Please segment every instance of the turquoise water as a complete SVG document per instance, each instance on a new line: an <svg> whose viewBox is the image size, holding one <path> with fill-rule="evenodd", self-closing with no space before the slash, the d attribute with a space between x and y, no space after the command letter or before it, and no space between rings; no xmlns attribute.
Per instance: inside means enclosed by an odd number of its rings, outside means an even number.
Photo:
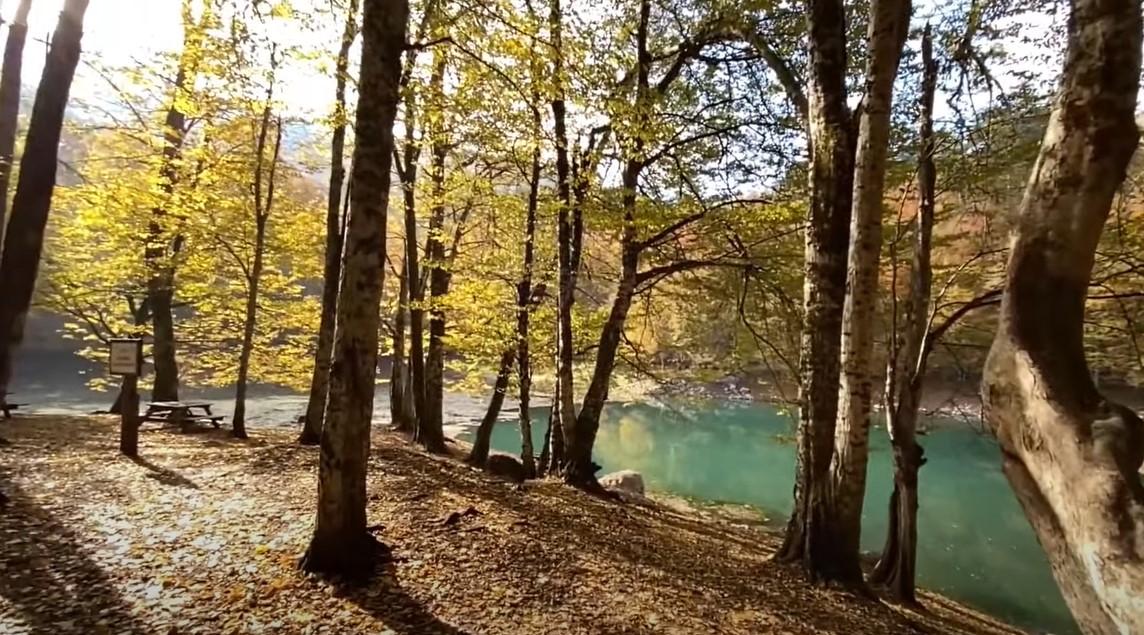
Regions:
<svg viewBox="0 0 1144 635"><path fill-rule="evenodd" d="M921 470L919 489L918 577L921 586L942 593L1018 626L1061 634L1078 632L1052 579L1049 566L1000 469L999 451L993 439L967 423L938 421L932 432L920 439L929 462ZM748 504L762 509L774 522L783 520L791 508L794 465L793 426L790 419L768 405L733 402L676 402L672 403L609 405L605 410L596 446L595 460L603 466L601 473L630 468L642 473L649 489L703 500ZM884 429L873 429L862 541L864 550L879 553L885 534L888 499L892 483L891 455ZM504 420L495 428L492 444L498 450L519 453L519 431L514 421ZM534 431L536 447L540 447L546 425L546 412L537 410Z"/></svg>

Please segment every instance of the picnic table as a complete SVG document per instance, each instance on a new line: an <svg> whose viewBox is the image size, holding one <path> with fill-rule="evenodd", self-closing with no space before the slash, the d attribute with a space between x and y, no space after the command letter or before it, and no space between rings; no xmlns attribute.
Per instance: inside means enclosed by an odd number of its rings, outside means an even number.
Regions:
<svg viewBox="0 0 1144 635"><path fill-rule="evenodd" d="M211 414L211 402L156 401L147 403L147 411L141 418L140 422L153 422L174 423L183 428L193 423L209 423L215 428L219 428L224 417Z"/></svg>

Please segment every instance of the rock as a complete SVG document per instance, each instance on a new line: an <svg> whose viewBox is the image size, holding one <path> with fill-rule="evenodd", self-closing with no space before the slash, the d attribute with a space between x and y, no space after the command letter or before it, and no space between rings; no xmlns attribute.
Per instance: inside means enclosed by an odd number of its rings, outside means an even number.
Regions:
<svg viewBox="0 0 1144 635"><path fill-rule="evenodd" d="M641 496L645 494L645 487L642 475L638 472L631 470L623 470L605 475L599 479L600 484L608 489L640 495Z"/></svg>
<svg viewBox="0 0 1144 635"><path fill-rule="evenodd" d="M514 483L524 483L526 476L524 466L517 458L509 455L501 454L493 454L488 457L485 468L489 473Z"/></svg>

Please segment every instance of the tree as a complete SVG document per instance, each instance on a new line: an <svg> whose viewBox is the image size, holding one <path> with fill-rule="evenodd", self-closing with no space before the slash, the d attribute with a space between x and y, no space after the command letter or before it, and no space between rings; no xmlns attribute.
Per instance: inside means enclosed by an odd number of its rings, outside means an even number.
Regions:
<svg viewBox="0 0 1144 635"><path fill-rule="evenodd" d="M89 0L66 0L58 21L38 88L26 139L11 215L4 238L4 248L0 254L0 297L5 298L0 308L0 397L6 392L12 372L12 360L14 349L22 339L25 320L32 300L54 188L61 132L71 84L79 60L84 16Z"/></svg>
<svg viewBox="0 0 1144 635"><path fill-rule="evenodd" d="M862 583L859 557L862 507L865 490L869 432L875 378L874 347L885 177L893 88L910 16L910 0L877 0L871 4L866 69L866 84L859 123L854 170L850 241L841 343L842 380L840 387L834 454L831 465L830 528L833 538L832 578L851 583Z"/></svg>
<svg viewBox="0 0 1144 635"><path fill-rule="evenodd" d="M31 8L32 0L21 0L9 29L0 72L0 247L2 247L6 221L10 180L14 158L15 145L17 133L22 83L22 58L28 29L27 18Z"/></svg>
<svg viewBox="0 0 1144 635"><path fill-rule="evenodd" d="M915 220L913 257L909 289L902 312L903 329L897 329L898 305L895 295L891 316L893 321L887 365L885 400L886 424L894 454L894 486L891 494L886 542L877 564L869 576L872 583L885 586L891 597L905 603L915 603L916 546L917 542L918 472L924 461L922 448L916 441L916 429L927 359L925 343L929 325L929 308L933 275L931 261L932 241L935 210L936 172L934 158L935 145L933 126L934 95L937 82L937 65L933 57L931 28L927 23L921 41L923 76L920 103L918 167L918 210ZM892 266L896 280L896 261Z"/></svg>
<svg viewBox="0 0 1144 635"><path fill-rule="evenodd" d="M350 0L347 9L346 20L335 64L335 98L331 147L331 167L327 200L326 227L322 303L322 312L309 397L299 442L304 445L313 445L319 441L329 382L330 354L333 345L338 283L340 272L342 249L341 191L345 177L344 154L348 116L346 110L346 91L350 50L357 35L358 0Z"/></svg>
<svg viewBox="0 0 1144 635"><path fill-rule="evenodd" d="M148 282L148 299L152 321L152 354L154 365L152 396L154 400L178 400L179 379L173 311L174 307L176 267L175 260L182 248L185 240L180 231L183 219L172 218L168 207L178 185L184 145L187 133L187 106L193 93L202 61L205 31L213 19L212 2L204 1L200 20L195 24L191 0L184 0L182 6L184 39L165 121L163 154L159 169L159 188L163 197L152 211L152 220L148 227L149 239L144 255L151 272Z"/></svg>
<svg viewBox="0 0 1144 635"><path fill-rule="evenodd" d="M356 143L352 165L350 207L337 312L331 378L322 435L317 514L314 533L301 565L305 570L332 574L355 575L369 574L377 544L366 528L366 476L377 361L379 310L384 272L386 216L394 143L392 130L398 105L401 67L409 10L408 0L365 0L362 21L362 51L356 124Z"/></svg>
<svg viewBox="0 0 1144 635"><path fill-rule="evenodd" d="M1060 86L1039 153L1018 212L997 333L986 363L983 383L984 415L1001 446L1004 471L1048 556L1055 577L1074 616L1086 633L1126 633L1144 630L1140 599L1144 594L1144 489L1138 472L1144 459L1144 423L1129 409L1102 397L1092 379L1084 352L1085 308L1098 240L1139 138L1135 115L1141 67L1141 4L1133 0L1073 0L1070 4L1067 51Z"/></svg>
<svg viewBox="0 0 1144 635"><path fill-rule="evenodd" d="M255 227L252 260L247 268L243 262L247 289L242 336L236 382L236 391L234 413L232 417L232 433L236 438L245 439L245 403L250 364L250 358L253 346L259 299L259 287L263 274L267 227L275 203L275 181L279 162L283 131L281 117L272 122L272 116L276 63L276 47L272 46L270 68L265 101L257 130L255 148L255 164L251 189L253 201ZM267 163L268 139L272 127L274 131L273 149Z"/></svg>

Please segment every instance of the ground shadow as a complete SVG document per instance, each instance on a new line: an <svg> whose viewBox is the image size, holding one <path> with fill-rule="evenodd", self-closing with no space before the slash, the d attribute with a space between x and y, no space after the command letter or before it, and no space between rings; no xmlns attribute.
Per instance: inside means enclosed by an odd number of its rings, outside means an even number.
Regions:
<svg viewBox="0 0 1144 635"><path fill-rule="evenodd" d="M18 611L20 618L33 635L105 632L110 626L117 632L142 635L151 631L136 620L129 607L104 571L83 550L75 533L65 524L41 507L6 475L0 472L0 490L7 496L7 503L0 508L0 534L5 537L0 543L0 565L4 572L0 577L0 596Z"/></svg>
<svg viewBox="0 0 1144 635"><path fill-rule="evenodd" d="M408 594L400 584L393 561L386 554L377 565L373 576L363 584L342 587L341 591L346 597L380 621L388 628L400 635L468 635L468 632L440 620L423 604Z"/></svg>
<svg viewBox="0 0 1144 635"><path fill-rule="evenodd" d="M164 485L194 489L199 489L198 485L180 473L171 469L156 465L141 457L130 457L132 462L145 468L151 472L145 476L155 480Z"/></svg>

